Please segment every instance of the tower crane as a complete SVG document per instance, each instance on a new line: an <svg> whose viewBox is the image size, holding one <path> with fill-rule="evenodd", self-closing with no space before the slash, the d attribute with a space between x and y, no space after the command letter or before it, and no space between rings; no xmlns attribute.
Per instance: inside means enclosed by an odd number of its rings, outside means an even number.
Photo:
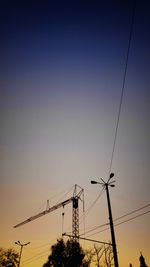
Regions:
<svg viewBox="0 0 150 267"><path fill-rule="evenodd" d="M64 201L57 204L51 207L50 208L48 204L47 207L44 211L43 211L33 216L32 216L18 224L13 227L16 228L21 226L34 220L38 219L38 218L51 212L72 202L72 235L74 240L77 240L79 236L79 199L83 201L83 210L84 208L84 189L83 189L79 186L76 184L75 183L74 189L73 196ZM82 200L81 198L82 195Z"/></svg>

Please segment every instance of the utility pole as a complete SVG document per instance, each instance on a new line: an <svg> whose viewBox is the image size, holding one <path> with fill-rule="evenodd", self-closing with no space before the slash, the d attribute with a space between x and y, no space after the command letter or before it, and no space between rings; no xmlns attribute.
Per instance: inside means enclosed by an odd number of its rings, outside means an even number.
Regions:
<svg viewBox="0 0 150 267"><path fill-rule="evenodd" d="M101 180L102 182L93 181L92 179L91 184L99 184L103 186L104 189L105 187L106 192L108 207L109 218L110 226L111 235L113 251L114 259L114 265L115 267L119 267L118 260L116 245L115 235L113 222L111 206L109 192L109 186L113 187L116 185L112 184L116 181L115 180L111 181L110 180L114 175L114 173L111 173L107 182L105 182L101 177Z"/></svg>
<svg viewBox="0 0 150 267"><path fill-rule="evenodd" d="M18 241L14 243L20 246L20 251L19 258L18 267L20 267L21 258L23 247L28 245L29 243L30 245L30 242L23 244L20 243L20 241Z"/></svg>

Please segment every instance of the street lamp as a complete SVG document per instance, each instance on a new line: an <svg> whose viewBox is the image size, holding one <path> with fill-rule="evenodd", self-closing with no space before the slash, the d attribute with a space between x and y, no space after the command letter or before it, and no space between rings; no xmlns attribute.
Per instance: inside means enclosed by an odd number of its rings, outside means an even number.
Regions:
<svg viewBox="0 0 150 267"><path fill-rule="evenodd" d="M21 244L19 240L16 242L14 243L20 246L20 253L19 258L18 267L20 267L21 258L23 247L28 245L29 244L31 243L29 242L22 244Z"/></svg>
<svg viewBox="0 0 150 267"><path fill-rule="evenodd" d="M92 179L91 184L98 184L102 185L103 188L105 188L106 192L108 206L108 210L109 216L110 227L112 242L113 251L114 259L114 263L115 267L119 267L118 260L116 245L115 236L113 221L111 207L110 199L109 194L109 185L110 187L114 187L116 186L114 184L115 180L111 181L111 180L114 176L114 173L111 173L107 182L105 182L101 177L101 181L103 182L98 182L93 180Z"/></svg>

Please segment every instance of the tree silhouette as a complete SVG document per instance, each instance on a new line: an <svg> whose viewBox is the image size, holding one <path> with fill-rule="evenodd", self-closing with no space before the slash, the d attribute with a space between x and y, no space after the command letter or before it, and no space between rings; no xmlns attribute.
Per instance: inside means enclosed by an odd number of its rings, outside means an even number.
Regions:
<svg viewBox="0 0 150 267"><path fill-rule="evenodd" d="M88 267L92 266L99 267L110 267L114 265L113 253L112 246L110 245L105 245L105 244L100 246L96 244L94 244L93 247L90 248L84 251L85 255L83 262L84 263L85 261L85 263L84 267Z"/></svg>
<svg viewBox="0 0 150 267"><path fill-rule="evenodd" d="M96 267L100 267L100 262L104 252L103 246L99 246L95 244L94 245L94 253L95 259L93 261L95 262L96 266Z"/></svg>
<svg viewBox="0 0 150 267"><path fill-rule="evenodd" d="M94 245L92 252L92 258L91 262L95 263L95 266L98 267L102 266L103 267L111 267L113 264L113 255L112 246L110 245L106 245L108 246L104 245L106 244L99 246L95 244Z"/></svg>
<svg viewBox="0 0 150 267"><path fill-rule="evenodd" d="M56 244L54 244L51 248L51 253L49 257L48 256L48 261L42 266L45 267L80 267L87 266L85 261L84 263L83 260L85 255L79 243L78 242L71 239L70 239L65 243L63 239L59 239Z"/></svg>
<svg viewBox="0 0 150 267"><path fill-rule="evenodd" d="M114 264L112 263L113 261L113 257L114 259L113 255L112 246L110 245L106 246L105 244L104 247L104 258L105 256L104 261L104 266L109 267L110 267Z"/></svg>
<svg viewBox="0 0 150 267"><path fill-rule="evenodd" d="M95 255L95 253L93 249L91 248L87 249L85 251L84 263L85 261L85 266L90 267L92 262L93 262L93 258Z"/></svg>
<svg viewBox="0 0 150 267"><path fill-rule="evenodd" d="M18 265L19 255L15 250L10 248L11 249L8 249L0 248L0 267L17 267Z"/></svg>

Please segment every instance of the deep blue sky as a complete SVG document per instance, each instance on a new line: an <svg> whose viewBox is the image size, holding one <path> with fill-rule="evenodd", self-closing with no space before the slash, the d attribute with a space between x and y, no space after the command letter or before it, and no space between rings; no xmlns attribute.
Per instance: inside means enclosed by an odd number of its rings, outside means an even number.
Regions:
<svg viewBox="0 0 150 267"><path fill-rule="evenodd" d="M65 64L70 64L75 67L80 63L85 67L88 63L89 67L98 67L99 61L104 63L108 61L112 63L117 60L123 64L127 43L127 39L129 31L132 9L132 1L127 1L120 3L117 1L97 1L93 3L89 1L45 1L41 3L38 1L31 1L19 2L13 1L12 3L5 1L4 6L1 10L2 40L2 52L4 63L4 69L8 76L8 72L25 70L35 65L37 71L42 68L44 73L48 66L54 71L58 66L57 63L62 65L58 67L63 68ZM17 68L18 65L23 68Z"/></svg>
<svg viewBox="0 0 150 267"><path fill-rule="evenodd" d="M40 75L45 80L47 76L52 77L60 75L64 72L69 76L76 73L84 79L88 74L99 76L105 72L109 80L115 71L120 71L118 77L118 81L122 79L131 19L133 2L131 1L93 1L55 1L1 1L1 60L1 68L3 75L4 86L12 77L20 80L35 77L40 80ZM141 1L137 1L137 5L133 38L131 48L130 61L133 55L134 62L133 73L136 67L138 72L143 71L147 76L148 67L146 62L150 39L148 32L149 26L149 3L145 0L143 5ZM144 62L145 68L141 67ZM136 61L137 55L139 60Z"/></svg>

